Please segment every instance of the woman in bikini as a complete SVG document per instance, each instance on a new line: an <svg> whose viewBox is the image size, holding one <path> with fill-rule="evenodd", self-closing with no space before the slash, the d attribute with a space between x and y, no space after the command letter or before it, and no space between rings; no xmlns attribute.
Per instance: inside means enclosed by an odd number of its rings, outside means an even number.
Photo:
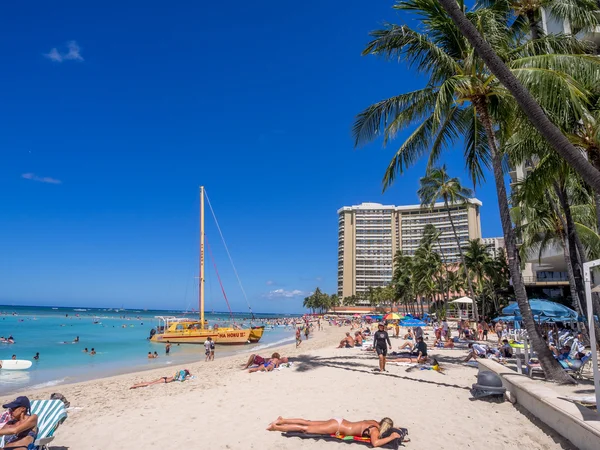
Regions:
<svg viewBox="0 0 600 450"><path fill-rule="evenodd" d="M264 371L269 372L276 368L280 365L281 361L277 358L273 358L266 361L262 364L259 364L258 367L249 368L248 373L253 373L261 371L261 372Z"/></svg>
<svg viewBox="0 0 600 450"><path fill-rule="evenodd" d="M27 397L22 396L17 398L13 401L4 405L3 408L10 410L12 418L4 427L0 428L0 436L4 436L4 449L27 450L29 445L36 441L38 429L37 430L38 417L34 414L30 414L30 403Z"/></svg>
<svg viewBox="0 0 600 450"><path fill-rule="evenodd" d="M285 419L280 417L268 426L267 431L294 432L310 434L355 436L369 438L373 447L380 447L387 444L395 439L399 439L404 442L410 441L406 437L408 430L403 428L399 429L400 433L395 431L389 432L393 427L393 421L389 418L385 418L378 422L374 420L365 420L357 422L351 422L341 418L335 418L323 421L313 421L302 419ZM380 437L387 434L390 434L385 437Z"/></svg>
<svg viewBox="0 0 600 450"><path fill-rule="evenodd" d="M140 383L129 388L134 389L142 387L145 387L156 384L170 383L176 381L184 381L189 378L192 374L186 368L185 370L178 372L173 376L167 377L162 377L156 380L148 382Z"/></svg>

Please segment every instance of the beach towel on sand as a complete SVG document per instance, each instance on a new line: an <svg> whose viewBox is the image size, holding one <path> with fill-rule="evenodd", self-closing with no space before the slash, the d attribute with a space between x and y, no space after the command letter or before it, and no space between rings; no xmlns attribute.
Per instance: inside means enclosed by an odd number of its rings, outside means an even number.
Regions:
<svg viewBox="0 0 600 450"><path fill-rule="evenodd" d="M370 446L371 442L369 438L354 436L346 436L333 434L331 435L311 434L295 432L289 432L281 434L287 437L298 437L304 439L311 439L335 442L344 443L352 443L365 444ZM379 448L398 450L402 444L400 439L396 439ZM395 428L391 428L390 433L395 431L399 433L401 432Z"/></svg>

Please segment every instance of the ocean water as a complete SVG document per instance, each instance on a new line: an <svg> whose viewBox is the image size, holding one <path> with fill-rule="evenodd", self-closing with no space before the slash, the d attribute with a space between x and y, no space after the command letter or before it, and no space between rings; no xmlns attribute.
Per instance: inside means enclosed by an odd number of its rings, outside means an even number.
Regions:
<svg viewBox="0 0 600 450"><path fill-rule="evenodd" d="M13 335L15 344L0 343L0 360L10 359L14 353L18 359L32 361L33 365L29 370L9 371L0 369L0 394L5 394L29 387L39 388L147 369L164 367L167 374L187 363L204 359L204 347L200 345L173 345L169 355L165 354L164 345L148 341L150 330L158 324L154 316L183 316L182 311L162 311L114 310L91 308L68 308L0 306L0 336L6 337ZM241 346L216 346L216 357L252 350L259 351L294 341L294 330L290 327L267 327L260 343ZM205 315L211 323L227 322L230 315L223 313ZM274 319L276 315L256 314L257 320L252 324L260 324L263 320ZM147 359L147 353L158 351L159 358ZM95 347L97 354L93 356L83 351L86 347L90 350ZM32 358L38 351L41 357L37 361ZM81 342L74 344L73 340L78 336ZM244 318L236 315L236 322Z"/></svg>

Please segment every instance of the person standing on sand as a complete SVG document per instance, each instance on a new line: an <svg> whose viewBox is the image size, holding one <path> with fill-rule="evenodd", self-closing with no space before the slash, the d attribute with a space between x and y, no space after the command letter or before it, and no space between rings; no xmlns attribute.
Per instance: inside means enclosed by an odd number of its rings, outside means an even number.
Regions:
<svg viewBox="0 0 600 450"><path fill-rule="evenodd" d="M382 323L378 323L378 331L374 333L373 337L374 347L379 359L379 372L385 372L385 368L388 345L391 349L392 345L388 334L385 330L385 325ZM373 369L373 371L377 371L377 369Z"/></svg>
<svg viewBox="0 0 600 450"><path fill-rule="evenodd" d="M215 343L213 339L211 337L210 342L210 356L209 360L212 361L214 361L215 355Z"/></svg>
<svg viewBox="0 0 600 450"><path fill-rule="evenodd" d="M302 340L301 339L301 334L300 329L301 328L297 327L296 332L296 348L300 345Z"/></svg>
<svg viewBox="0 0 600 450"><path fill-rule="evenodd" d="M211 353L211 343L212 339L209 335L204 343L205 351L205 362L209 361Z"/></svg>
<svg viewBox="0 0 600 450"><path fill-rule="evenodd" d="M309 326L307 325L306 324L304 332L305 336L305 340L308 340L309 332Z"/></svg>

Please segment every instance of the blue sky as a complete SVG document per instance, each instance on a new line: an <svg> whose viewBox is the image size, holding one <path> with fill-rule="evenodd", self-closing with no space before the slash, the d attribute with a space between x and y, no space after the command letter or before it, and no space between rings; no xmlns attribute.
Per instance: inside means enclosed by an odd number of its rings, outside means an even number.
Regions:
<svg viewBox="0 0 600 450"><path fill-rule="evenodd" d="M382 173L400 139L383 150L379 142L355 151L350 131L354 116L375 101L422 86L425 81L405 66L360 55L370 32L386 21L400 23L406 19L391 9L392 1L353 0L342 2L309 0L301 3L274 1L226 2L91 2L3 2L1 7L0 48L5 63L0 75L0 155L0 303L17 304L186 308L196 306L194 279L197 269L198 215L198 185L205 185L254 311L295 312L301 309L302 298L317 286L332 294L337 284L337 208L366 201L394 204L417 203L416 189L425 164L415 166L383 195L380 190ZM213 224L207 218L207 234L233 310L248 310ZM492 176L488 174L488 183L475 193L484 202L481 212L483 237L501 235ZM213 269L207 271L207 304L217 310L226 309ZM467 181L459 151L446 156L449 171Z"/></svg>

